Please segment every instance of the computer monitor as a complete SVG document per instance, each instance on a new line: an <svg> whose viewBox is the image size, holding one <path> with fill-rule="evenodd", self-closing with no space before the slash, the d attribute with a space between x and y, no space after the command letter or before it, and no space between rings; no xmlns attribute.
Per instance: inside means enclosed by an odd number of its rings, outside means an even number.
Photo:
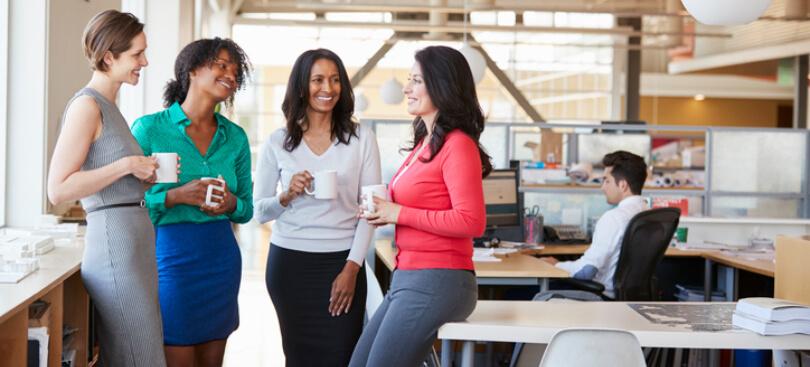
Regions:
<svg viewBox="0 0 810 367"><path fill-rule="evenodd" d="M483 187L484 199L486 210L486 226L488 230L510 227L520 227L521 223L520 215L521 213L519 201L518 186L518 172L514 167L509 169L495 169L487 177L483 179Z"/></svg>

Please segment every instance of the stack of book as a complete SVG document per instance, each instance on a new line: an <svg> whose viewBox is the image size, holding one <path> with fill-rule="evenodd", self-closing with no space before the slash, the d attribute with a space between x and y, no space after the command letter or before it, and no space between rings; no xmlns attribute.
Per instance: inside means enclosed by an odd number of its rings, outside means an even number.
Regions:
<svg viewBox="0 0 810 367"><path fill-rule="evenodd" d="M732 325L753 331L763 335L810 334L810 306L800 304L784 300L772 298L756 297L758 298L746 298L739 300L732 318Z"/></svg>

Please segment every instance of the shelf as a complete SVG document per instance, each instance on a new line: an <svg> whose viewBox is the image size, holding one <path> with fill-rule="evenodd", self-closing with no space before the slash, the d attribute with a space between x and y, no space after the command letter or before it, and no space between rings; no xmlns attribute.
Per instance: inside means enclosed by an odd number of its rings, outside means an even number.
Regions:
<svg viewBox="0 0 810 367"><path fill-rule="evenodd" d="M789 219L767 218L733 218L711 217L698 217L689 216L685 217L681 217L680 222L683 223L708 224L753 224L776 225L806 225L810 226L810 220L806 219Z"/></svg>
<svg viewBox="0 0 810 367"><path fill-rule="evenodd" d="M601 193L600 187L593 185L552 185L530 184L524 184L519 187L519 192L540 193ZM643 188L643 195L703 195L705 194L705 189L698 187L685 187L683 188Z"/></svg>
<svg viewBox="0 0 810 367"><path fill-rule="evenodd" d="M705 167L653 167L653 171L666 172L688 171L705 171Z"/></svg>

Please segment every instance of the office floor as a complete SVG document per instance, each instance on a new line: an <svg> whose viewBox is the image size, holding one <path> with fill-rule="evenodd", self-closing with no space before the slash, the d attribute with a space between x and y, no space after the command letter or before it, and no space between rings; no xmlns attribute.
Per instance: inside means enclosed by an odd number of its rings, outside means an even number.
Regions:
<svg viewBox="0 0 810 367"><path fill-rule="evenodd" d="M242 281L239 294L240 326L229 338L225 355L225 367L247 366L264 367L279 367L284 366L285 359L283 353L278 323L273 306L267 292L265 284L265 271L270 232L268 228L252 222L239 227L238 238L242 255L243 266Z"/></svg>

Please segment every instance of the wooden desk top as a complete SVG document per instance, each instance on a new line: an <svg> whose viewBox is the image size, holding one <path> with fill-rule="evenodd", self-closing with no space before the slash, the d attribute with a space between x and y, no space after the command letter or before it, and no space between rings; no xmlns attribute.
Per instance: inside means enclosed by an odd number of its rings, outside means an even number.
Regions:
<svg viewBox="0 0 810 367"><path fill-rule="evenodd" d="M772 260L751 259L747 259L744 254L737 254L713 250L687 250L671 247L666 250L665 257L702 257L728 266L747 271L770 277L774 277L775 264ZM540 256L571 255L582 255L587 249L590 244L572 244L568 245L550 244L541 249L530 250L523 250L521 253Z"/></svg>
<svg viewBox="0 0 810 367"><path fill-rule="evenodd" d="M712 250L686 250L670 247L666 251L666 257L702 257L724 265L751 272L770 277L774 277L775 263L770 260L759 260L747 259L744 254L735 254ZM475 263L476 271L480 276L489 276L504 277L508 275L491 275L502 273L497 270L507 266L514 266L527 270L532 267L539 266L546 268L544 262L538 265L534 262L524 259L511 259L496 263ZM590 244L575 244L565 245L554 244L545 246L541 249L520 251L523 254L535 256L580 255L586 251ZM394 268L396 250L390 246L390 240L378 240L376 247L378 254L389 269ZM568 277L567 273L565 276L542 276L547 278L562 277ZM485 275L480 274L479 269L487 271Z"/></svg>
<svg viewBox="0 0 810 367"><path fill-rule="evenodd" d="M486 278L566 278L571 276L566 271L553 266L532 256L518 253L515 253L504 256L498 256L503 260L499 262L475 262L474 265L477 277ZM397 250L391 246L391 240L378 240L375 245L377 254L389 270L394 270L395 260Z"/></svg>
<svg viewBox="0 0 810 367"><path fill-rule="evenodd" d="M542 302L520 301L478 301L476 308L466 321L446 324L439 329L438 334L439 339L478 341L548 343L554 334L563 329L570 328L602 328L626 330L633 333L639 340L642 346L653 347L730 349L807 349L810 344L810 335L762 336L749 331L737 329L714 331L692 330L686 325L670 325L651 322L623 302ZM692 303L719 307L723 303ZM675 302L670 304L689 305L690 303ZM646 303L653 306L667 303Z"/></svg>
<svg viewBox="0 0 810 367"><path fill-rule="evenodd" d="M542 249L531 250L531 249L522 251L522 253L543 256L568 255L582 255L588 248L591 244L544 244ZM701 257L702 255L701 251L690 250L686 250L670 247L666 251L665 256L670 257Z"/></svg>
<svg viewBox="0 0 810 367"><path fill-rule="evenodd" d="M754 259L746 258L746 255L741 253L733 253L717 251L703 251L702 254L703 257L721 264L773 278L775 270L775 262L771 259Z"/></svg>
<svg viewBox="0 0 810 367"><path fill-rule="evenodd" d="M50 252L40 256L39 269L15 284L0 284L0 325L30 303L40 298L72 275L80 270L83 253L83 244L73 247L57 247Z"/></svg>

